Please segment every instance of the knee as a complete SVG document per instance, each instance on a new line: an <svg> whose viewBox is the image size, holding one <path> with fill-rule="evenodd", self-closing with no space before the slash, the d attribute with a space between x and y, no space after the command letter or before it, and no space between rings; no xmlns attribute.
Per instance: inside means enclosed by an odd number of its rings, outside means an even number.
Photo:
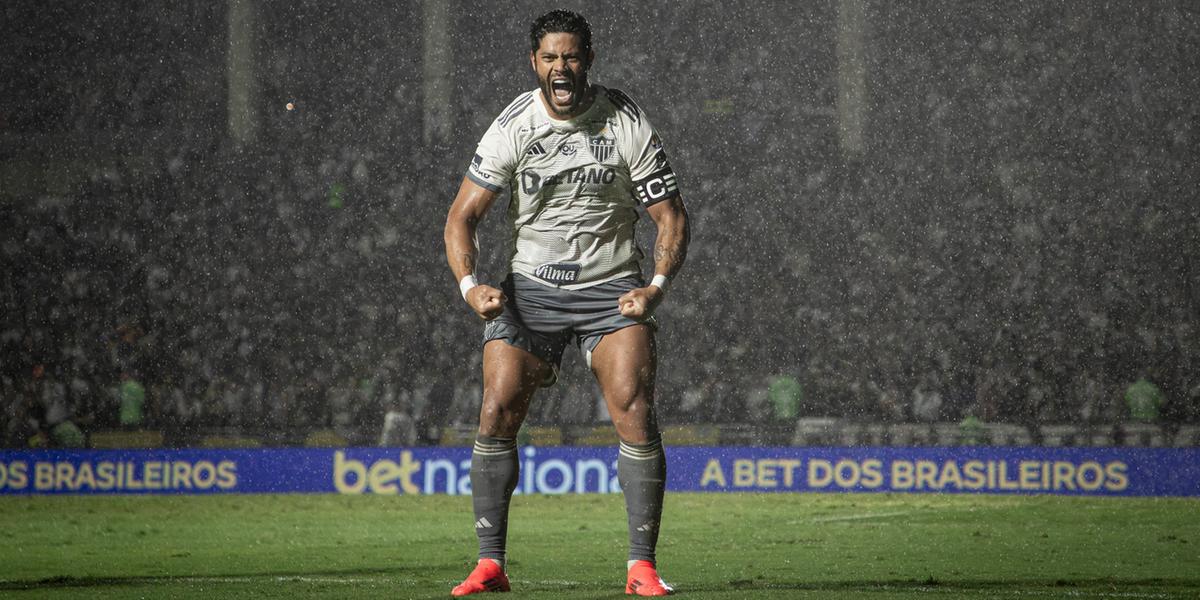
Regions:
<svg viewBox="0 0 1200 600"><path fill-rule="evenodd" d="M493 400L489 400L485 394L481 407L480 417L482 421L489 422L495 422L500 420L507 414L511 411L501 404Z"/></svg>
<svg viewBox="0 0 1200 600"><path fill-rule="evenodd" d="M482 395L481 411L484 416L501 416L511 414L515 411L515 405L520 404L509 394L504 394L489 390L485 388Z"/></svg>
<svg viewBox="0 0 1200 600"><path fill-rule="evenodd" d="M501 395L490 394L485 391L480 411L480 432L491 435L507 435L511 433L515 435L515 429L519 428L522 414L512 402Z"/></svg>

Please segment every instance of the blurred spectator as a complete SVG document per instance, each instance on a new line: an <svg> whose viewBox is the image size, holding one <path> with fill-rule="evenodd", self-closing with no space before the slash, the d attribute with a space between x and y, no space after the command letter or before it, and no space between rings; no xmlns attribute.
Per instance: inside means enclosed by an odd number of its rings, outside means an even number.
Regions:
<svg viewBox="0 0 1200 600"><path fill-rule="evenodd" d="M674 344L660 368L658 397L665 423L708 419L769 424L804 413L880 421L981 419L985 422L1115 422L1130 413L1123 386L1149 360L1160 420L1200 422L1197 208L1200 90L1190 73L1200 48L1179 7L1129 3L1082 15L1044 4L948 10L904 4L870 4L866 146L852 157L838 143L836 6L698 2L674 7L628 2L620 28L599 20L610 56L596 81L621 80L635 98L650 97L695 221L690 264L659 311L661 344ZM274 19L263 28L263 97L301 96L296 111L264 110L260 142L241 149L224 144L222 13L220 5L174 4L134 10L24 11L21 18L56 35L4 38L15 92L0 104L14 139L46 140L48 178L70 182L0 204L0 257L6 275L0 295L0 422L8 446L20 446L62 414L84 432L123 425L169 429L185 442L206 429L234 429L293 443L309 430L335 428L351 439L375 443L397 396L423 443L436 443L443 428L476 419L480 383L460 347L478 343L479 330L447 276L439 233L463 166L455 164L501 108L482 98L514 79L511 63L487 44L456 47L457 68L484 79L455 78L455 138L426 145L420 130L420 37L389 34L420 20L419 6L400 3L385 14L348 9L334 19L303 3L264 0ZM538 422L584 423L607 418L585 368L575 365L536 406ZM799 410L777 410L771 377L791 372L802 393ZM792 39L804 68L778 70L760 39ZM142 386L116 409L100 391L123 386L123 371ZM506 244L499 211L480 226L483 244ZM95 165L80 182L70 158L75 147ZM50 365L52 384L29 382L36 364ZM499 260L480 267L493 280L504 276ZM463 27L486 27L487 19L459 20ZM57 38L70 52L44 51Z"/></svg>
<svg viewBox="0 0 1200 600"><path fill-rule="evenodd" d="M768 389L768 394L771 405L773 418L778 422L792 422L799 416L799 409L803 400L803 389L801 385L794 377L786 375L773 378Z"/></svg>
<svg viewBox="0 0 1200 600"><path fill-rule="evenodd" d="M119 383L115 391L119 416L118 421L121 426L127 428L137 428L143 424L146 401L146 392L144 386L128 372L122 372Z"/></svg>
<svg viewBox="0 0 1200 600"><path fill-rule="evenodd" d="M1156 385L1144 378L1140 378L1126 389L1124 397L1129 411L1129 416L1132 420L1147 423L1156 422L1165 401L1162 391Z"/></svg>

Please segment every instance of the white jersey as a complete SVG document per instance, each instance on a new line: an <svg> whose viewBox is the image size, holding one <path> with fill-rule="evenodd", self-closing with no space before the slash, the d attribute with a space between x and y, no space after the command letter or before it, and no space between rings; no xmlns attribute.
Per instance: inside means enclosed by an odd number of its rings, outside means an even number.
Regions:
<svg viewBox="0 0 1200 600"><path fill-rule="evenodd" d="M467 173L469 180L496 193L508 187L512 195L507 215L511 225L510 270L550 286L576 290L640 272L642 253L635 240L636 205L646 206L679 195L674 174L656 134L639 107L621 91L595 85L595 100L585 113L567 121L555 120L547 113L538 89L518 96L491 125L480 142Z"/></svg>

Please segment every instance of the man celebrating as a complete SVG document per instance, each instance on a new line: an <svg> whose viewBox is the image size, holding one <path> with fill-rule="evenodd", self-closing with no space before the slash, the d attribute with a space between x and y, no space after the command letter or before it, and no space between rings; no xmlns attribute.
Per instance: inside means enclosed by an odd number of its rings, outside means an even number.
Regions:
<svg viewBox="0 0 1200 600"><path fill-rule="evenodd" d="M624 93L588 82L588 72L594 60L589 23L576 13L556 9L532 23L530 60L539 88L520 95L504 109L482 138L448 215L445 233L447 258L465 300L484 321L483 400L470 473L480 561L467 579L451 591L454 596L510 589L504 563L509 503L519 477L516 437L536 388L554 384L565 345L574 340L598 380L619 438L618 477L625 496L630 541L626 594L665 596L673 590L656 574L655 555L667 467L653 407L656 360L653 313L685 258L689 236L686 212L662 144L640 108ZM505 187L512 195L507 214L511 226L510 273L499 288L476 282L476 226ZM643 281L635 232L639 204L656 224L655 274L649 286Z"/></svg>

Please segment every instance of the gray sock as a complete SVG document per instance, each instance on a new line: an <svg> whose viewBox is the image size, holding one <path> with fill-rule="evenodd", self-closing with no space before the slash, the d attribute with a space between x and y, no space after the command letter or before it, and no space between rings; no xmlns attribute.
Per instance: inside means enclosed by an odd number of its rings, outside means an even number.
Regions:
<svg viewBox="0 0 1200 600"><path fill-rule="evenodd" d="M666 471L666 463L660 437L657 436L645 445L631 444L624 441L620 442L617 466L619 482L624 493L626 503L630 544L628 560L643 560L655 562L655 553L662 510Z"/></svg>
<svg viewBox="0 0 1200 600"><path fill-rule="evenodd" d="M477 436L472 456L470 475L475 522L475 529L479 543L479 558L492 558L503 564L505 559L507 524L510 500L518 480L519 465L516 442L514 438L495 438L484 436Z"/></svg>

